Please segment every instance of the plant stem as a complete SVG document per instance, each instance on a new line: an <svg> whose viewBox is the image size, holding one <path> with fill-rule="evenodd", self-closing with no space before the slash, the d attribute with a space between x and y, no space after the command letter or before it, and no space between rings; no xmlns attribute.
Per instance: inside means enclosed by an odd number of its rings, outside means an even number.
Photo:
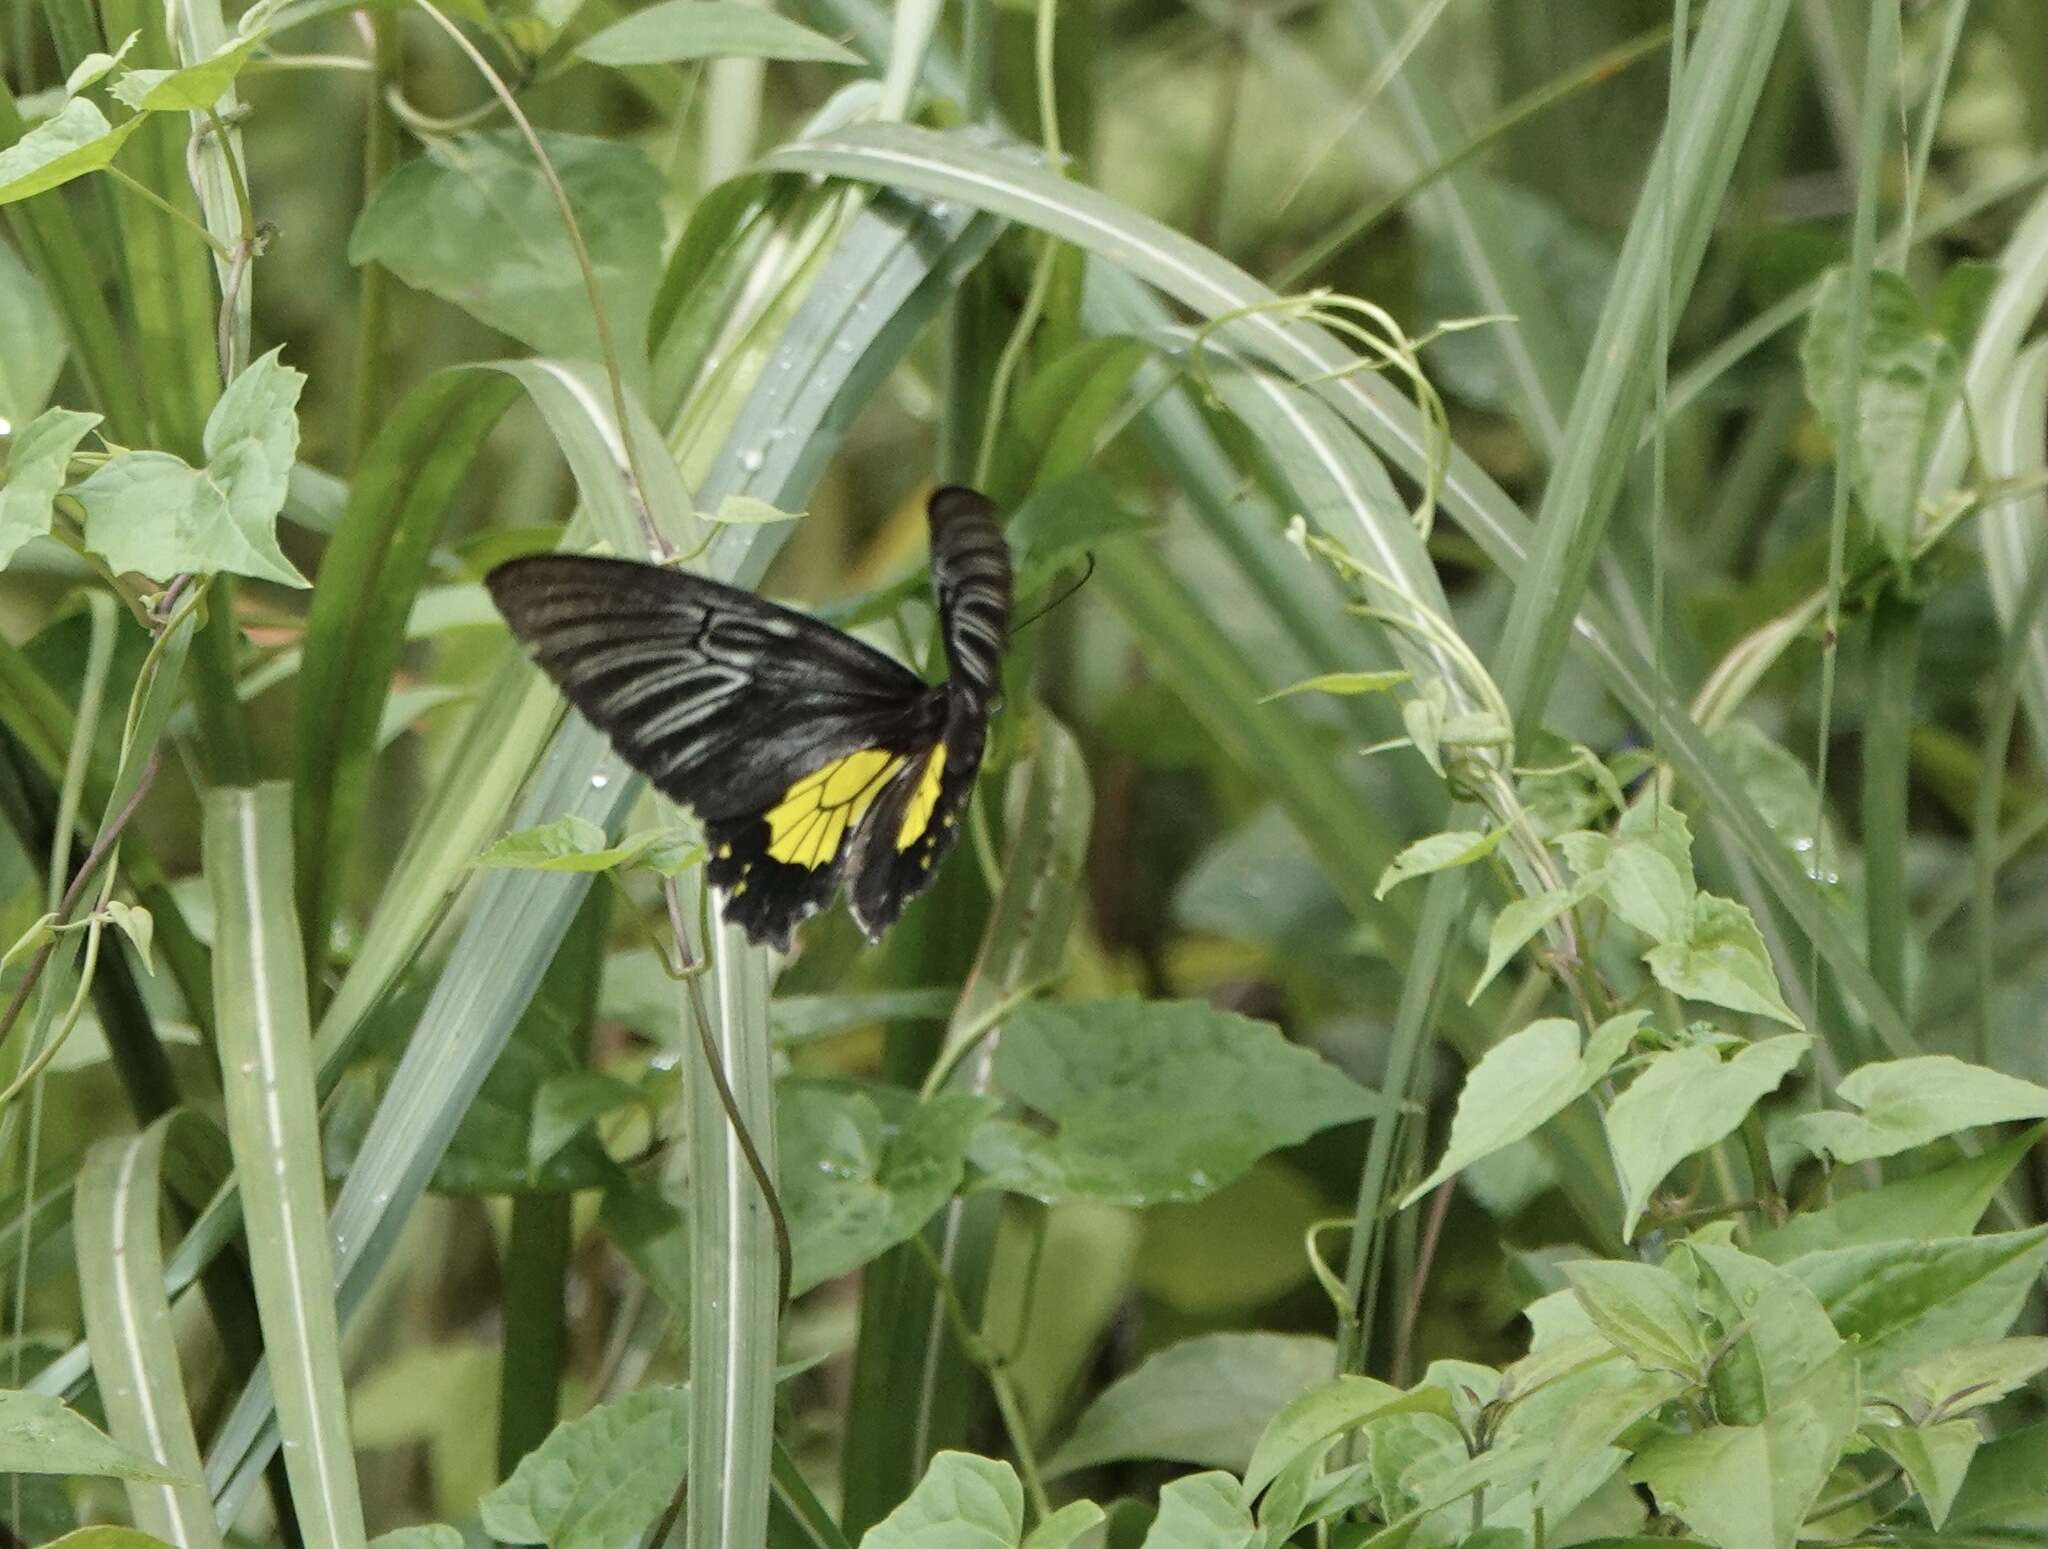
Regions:
<svg viewBox="0 0 2048 1549"><path fill-rule="evenodd" d="M1862 827L1865 863L1867 949L1871 972L1892 1002L1904 1008L1909 905L1906 892L1905 855L1908 843L1907 812L1914 688L1920 645L1922 606L1890 586L1878 597L1871 625L1872 674L1863 735Z"/></svg>
<svg viewBox="0 0 2048 1549"><path fill-rule="evenodd" d="M1759 1202L1773 1224L1782 1224L1787 1218L1786 1206L1772 1169L1762 1119L1757 1109L1752 1107L1745 1116L1741 1129L1744 1145L1753 1176L1753 1188Z"/></svg>
<svg viewBox="0 0 2048 1549"><path fill-rule="evenodd" d="M923 1260L939 1291L956 1338L966 1355L985 1374L1016 1457L1017 1468L1040 1521L1053 1513L1026 1422L1005 1364L988 1346L978 1330L974 1329L949 1277L926 1238L920 1233L909 1240Z"/></svg>
<svg viewBox="0 0 2048 1549"><path fill-rule="evenodd" d="M118 843L120 836L153 783L159 764L159 749L153 749L132 794L120 810L106 823L65 891L57 910L59 926L66 923L102 864ZM0 1043L4 1041L13 1028L50 959L55 945L55 937L43 944L35 954L0 1019Z"/></svg>
<svg viewBox="0 0 2048 1549"><path fill-rule="evenodd" d="M358 295L352 399L349 426L351 468L358 466L378 427L387 397L386 377L390 274L374 259L363 267ZM397 124L385 100L385 87L397 81L401 65L397 17L388 10L370 9L362 13L371 32L371 76L365 110L363 193L366 202L393 170L397 159Z"/></svg>

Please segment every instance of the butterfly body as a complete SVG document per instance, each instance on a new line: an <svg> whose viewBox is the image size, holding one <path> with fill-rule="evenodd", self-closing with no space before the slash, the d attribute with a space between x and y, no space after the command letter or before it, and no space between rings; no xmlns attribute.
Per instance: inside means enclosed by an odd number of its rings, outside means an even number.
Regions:
<svg viewBox="0 0 2048 1549"><path fill-rule="evenodd" d="M793 926L828 903L844 881L855 920L875 940L925 885L952 845L982 759L1011 608L1011 562L991 504L974 491L950 486L934 493L929 506L933 578L950 676L934 685L844 632L746 592L666 567L594 556L541 555L498 566L486 580L501 613L569 700L665 795L696 812L706 835L709 880L723 894L723 914L756 940L787 949Z"/></svg>

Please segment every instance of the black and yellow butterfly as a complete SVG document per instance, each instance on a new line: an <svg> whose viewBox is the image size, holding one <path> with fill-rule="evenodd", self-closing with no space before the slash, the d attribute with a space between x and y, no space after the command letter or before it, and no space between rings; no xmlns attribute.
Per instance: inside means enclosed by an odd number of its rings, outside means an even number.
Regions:
<svg viewBox="0 0 2048 1549"><path fill-rule="evenodd" d="M1012 606L1012 563L991 502L971 489L944 486L928 502L931 568L949 677L937 686L836 628L737 589L659 565L596 556L544 555L513 560L490 571L486 582L501 614L573 705L609 738L620 755L668 797L695 810L709 847L708 878L724 895L723 913L753 939L787 950L793 926L825 906L845 879L853 918L874 941L923 889L957 837L960 817L982 761Z"/></svg>

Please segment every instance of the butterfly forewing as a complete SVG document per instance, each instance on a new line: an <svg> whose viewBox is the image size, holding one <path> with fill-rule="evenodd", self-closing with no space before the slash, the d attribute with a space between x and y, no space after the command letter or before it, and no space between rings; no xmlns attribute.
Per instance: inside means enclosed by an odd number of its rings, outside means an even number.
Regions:
<svg viewBox="0 0 2048 1549"><path fill-rule="evenodd" d="M934 691L906 669L846 634L748 593L663 567L592 556L548 555L513 561L492 571L487 581L500 611L571 703L611 739L620 753L667 795L709 820L763 808L782 792L797 774L883 738L912 742L931 735L937 715L920 706Z"/></svg>
<svg viewBox="0 0 2048 1549"><path fill-rule="evenodd" d="M541 555L500 565L486 580L501 612L565 695L663 793L697 812L710 848L708 878L724 895L724 914L754 938L787 949L792 927L827 903L848 875L856 920L873 939L921 892L951 844L981 761L1010 610L1010 561L990 504L972 491L946 488L931 497L932 565L950 678L934 687L849 635L748 593L664 567L588 556Z"/></svg>

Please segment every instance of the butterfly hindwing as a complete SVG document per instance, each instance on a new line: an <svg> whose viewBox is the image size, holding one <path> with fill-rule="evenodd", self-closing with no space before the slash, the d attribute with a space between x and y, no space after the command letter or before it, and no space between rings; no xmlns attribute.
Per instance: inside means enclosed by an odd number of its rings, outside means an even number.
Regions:
<svg viewBox="0 0 2048 1549"><path fill-rule="evenodd" d="M896 774L863 823L850 858L849 905L869 939L876 939L931 882L936 869L953 846L984 755L988 727L995 705L1012 597L1011 560L990 502L973 490L953 486L936 491L929 504L933 581L939 604L942 639L949 666L943 735Z"/></svg>
<svg viewBox="0 0 2048 1549"><path fill-rule="evenodd" d="M1010 560L990 502L971 490L941 489L931 498L932 571L950 677L935 687L849 635L751 594L666 567L590 556L546 555L501 564L486 580L499 609L564 695L666 796L695 810L709 845L708 879L724 896L723 913L754 939L787 950L794 925L824 906L849 878L854 917L872 940L896 918L952 846L982 758L1010 609Z"/></svg>
<svg viewBox="0 0 2048 1549"><path fill-rule="evenodd" d="M844 874L849 850L864 818L911 756L879 746L849 752L799 776L768 810L706 823L706 841L710 848L709 878L725 895L724 916L744 926L755 940L770 940L786 951L791 928L828 903Z"/></svg>

